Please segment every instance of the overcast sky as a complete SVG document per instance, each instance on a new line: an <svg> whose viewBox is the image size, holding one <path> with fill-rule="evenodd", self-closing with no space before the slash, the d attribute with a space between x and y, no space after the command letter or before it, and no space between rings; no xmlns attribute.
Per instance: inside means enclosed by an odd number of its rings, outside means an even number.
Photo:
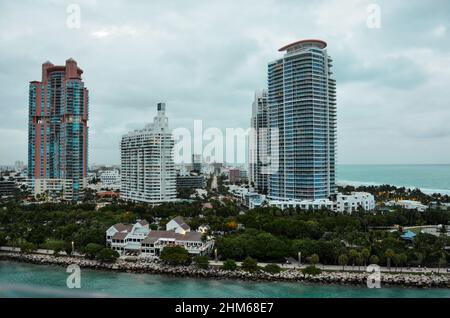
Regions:
<svg viewBox="0 0 450 318"><path fill-rule="evenodd" d="M161 1L110 0L106 1L12 1L0 0L0 164L11 164L16 160L27 160L28 82L41 79L41 64L47 60L62 65L67 58L73 57L84 71L84 81L90 92L90 163L118 164L120 160L119 143L121 135L132 129L141 128L155 116L157 102L165 100L171 127L193 127L193 120L201 118L205 127L248 127L254 90L266 87L268 62L283 55L276 50L289 42L306 38L319 38L328 42L328 52L334 60L334 75L337 81L338 135L338 163L450 163L450 4L449 0L415 1L382 1L330 0L324 1L276 0L203 1L199 0ZM71 3L78 3L81 10L81 28L68 28L66 8ZM377 3L381 9L381 28L369 28L367 7L370 3Z"/></svg>

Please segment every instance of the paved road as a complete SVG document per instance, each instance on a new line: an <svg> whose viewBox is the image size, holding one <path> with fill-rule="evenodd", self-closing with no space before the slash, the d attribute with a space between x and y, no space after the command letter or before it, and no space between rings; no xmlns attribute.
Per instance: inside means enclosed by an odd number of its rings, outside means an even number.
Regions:
<svg viewBox="0 0 450 318"><path fill-rule="evenodd" d="M0 251L12 252L16 252L18 253L21 251L19 247L12 247L4 246L0 246ZM53 250L43 249L38 249L33 251L33 254L54 255L54 251ZM65 251L60 251L60 253L59 254L63 256L66 255L67 255ZM74 252L73 255L76 256L81 256L83 255L76 252Z"/></svg>
<svg viewBox="0 0 450 318"><path fill-rule="evenodd" d="M402 267L404 268L397 267L399 268L391 267L391 271L386 267L381 267L381 272L389 272L393 273L398 272L398 273L402 272L415 273L445 273L447 269L443 268L442 269L434 268L410 268ZM335 271L342 271L343 267L339 265L326 265L318 264L317 267L324 270ZM304 264L300 265L296 264L284 264L278 263L279 267L290 269L300 269L309 266L309 264ZM359 267L355 265L355 266L348 265L343 268L347 271L366 271L366 269L363 265ZM220 261L210 261L210 265L214 266L222 266L224 262ZM258 266L263 267L269 263L258 263ZM239 265L241 265L241 262L235 262Z"/></svg>

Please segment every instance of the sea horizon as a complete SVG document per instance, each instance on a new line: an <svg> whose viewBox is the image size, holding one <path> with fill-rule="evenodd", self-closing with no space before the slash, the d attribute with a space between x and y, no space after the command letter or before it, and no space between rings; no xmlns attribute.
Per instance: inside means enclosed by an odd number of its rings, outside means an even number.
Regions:
<svg viewBox="0 0 450 318"><path fill-rule="evenodd" d="M450 195L450 164L337 164L337 175L336 179L338 185L367 186L374 186L386 184L398 187L413 188L417 188L427 194L439 193Z"/></svg>
<svg viewBox="0 0 450 318"><path fill-rule="evenodd" d="M337 166L375 166L379 165L384 166L450 166L450 163L353 163L337 163Z"/></svg>

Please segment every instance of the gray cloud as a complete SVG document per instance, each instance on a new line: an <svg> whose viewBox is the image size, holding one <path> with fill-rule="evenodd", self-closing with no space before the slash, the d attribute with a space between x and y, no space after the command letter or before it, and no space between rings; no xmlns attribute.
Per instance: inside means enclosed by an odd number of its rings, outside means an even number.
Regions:
<svg viewBox="0 0 450 318"><path fill-rule="evenodd" d="M81 29L66 28L66 6L74 1L29 1L0 1L0 108L1 124L0 164L26 159L28 82L39 79L41 63L48 60L60 65L69 57L74 57L85 71L84 80L90 91L90 161L98 163L119 163L119 137L127 131L141 127L154 118L156 102L167 101L171 126L192 128L194 119L202 119L205 127L248 127L254 89L265 88L267 63L281 56L277 48L291 41L303 38L321 38L329 42L329 53L334 59L334 71L338 84L338 137L339 163L450 163L450 138L447 124L450 117L448 84L450 80L450 5L447 0L419 1L378 1L382 10L382 29L368 29L366 24L368 0L286 1L265 0L216 2L212 1L78 1L81 7Z"/></svg>

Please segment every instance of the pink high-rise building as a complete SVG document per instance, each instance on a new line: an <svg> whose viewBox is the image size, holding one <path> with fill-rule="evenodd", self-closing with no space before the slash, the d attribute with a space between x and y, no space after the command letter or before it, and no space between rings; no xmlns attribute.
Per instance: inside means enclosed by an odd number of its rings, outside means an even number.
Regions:
<svg viewBox="0 0 450 318"><path fill-rule="evenodd" d="M42 65L42 81L30 81L29 94L29 119L28 174L34 194L45 194L70 200L79 201L87 182L88 142L88 90L84 86L81 76L83 72L77 65L76 61L70 58L63 66L57 66L47 62Z"/></svg>

